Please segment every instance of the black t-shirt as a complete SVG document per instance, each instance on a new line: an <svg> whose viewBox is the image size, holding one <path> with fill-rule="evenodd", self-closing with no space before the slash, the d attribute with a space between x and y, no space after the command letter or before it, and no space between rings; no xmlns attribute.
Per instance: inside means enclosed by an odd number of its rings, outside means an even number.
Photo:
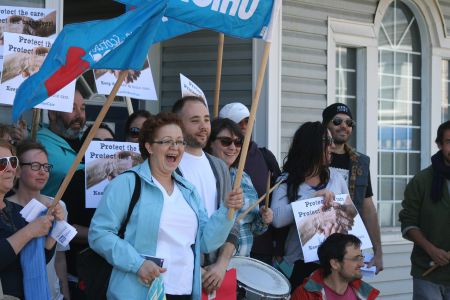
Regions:
<svg viewBox="0 0 450 300"><path fill-rule="evenodd" d="M334 168L345 170L347 171L345 175L344 172L341 172L348 184L348 182L350 161L350 157L347 153L343 154L340 154L332 153L332 161L330 166ZM373 195L370 176L370 169L369 172L368 177L369 175L368 184L366 190L365 198L372 197Z"/></svg>
<svg viewBox="0 0 450 300"><path fill-rule="evenodd" d="M78 138L74 139L70 139L63 137L64 139L75 152L78 152L80 149L82 145L82 143L80 139Z"/></svg>

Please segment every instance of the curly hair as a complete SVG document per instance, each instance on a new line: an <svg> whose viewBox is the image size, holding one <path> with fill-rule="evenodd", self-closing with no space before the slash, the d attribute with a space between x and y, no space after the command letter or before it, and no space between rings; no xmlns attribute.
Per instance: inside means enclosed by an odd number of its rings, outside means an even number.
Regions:
<svg viewBox="0 0 450 300"><path fill-rule="evenodd" d="M160 112L158 115L154 115L149 118L144 122L139 135L139 147L141 155L144 160L149 158L149 153L145 147L145 143L149 142L149 143L153 142L157 131L162 127L170 124L174 124L182 128L181 122L177 115L173 113L167 112Z"/></svg>

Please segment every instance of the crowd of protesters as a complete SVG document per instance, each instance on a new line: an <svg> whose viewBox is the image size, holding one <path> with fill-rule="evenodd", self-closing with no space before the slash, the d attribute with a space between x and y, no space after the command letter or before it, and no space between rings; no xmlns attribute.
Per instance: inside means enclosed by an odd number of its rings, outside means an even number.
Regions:
<svg viewBox="0 0 450 300"><path fill-rule="evenodd" d="M60 202L55 206L51 206L54 196L91 128L84 129L86 120L83 93L76 89L73 113L49 112L49 125L39 129L36 142L30 141L25 130L0 124L0 276L4 294L27 300L31 291L42 293L41 299L89 299L77 270L79 252L89 246L113 266L106 296L110 299L146 299L150 287L157 282L163 286L166 299L200 299L203 291L210 294L220 289L230 261L234 255L252 257L272 266L280 266L282 262L291 268L279 268L289 280L293 299L355 299L375 299L380 292L361 281L361 267L364 266L360 239L348 234L355 214L359 212L372 242L374 255L368 266L376 266L376 273L384 270L379 227L373 203L369 169L369 158L351 148L348 143L355 125L349 106L338 102L324 109L322 121L304 123L296 130L281 170L273 154L251 140L240 187L233 187L250 112L241 102L230 103L222 108L217 119L211 120L208 108L203 99L191 96L177 100L171 113L165 112L153 115L143 109L134 113L126 121L124 141L138 143L140 158L134 158L131 172L112 174L101 164L95 166L95 173L104 177L85 181L88 172L83 161L78 167ZM416 196L429 193L410 183L400 216L404 235L415 243L413 259L414 293L418 299L449 299L448 275L449 255L448 242L434 237L431 230L420 228L421 213L417 212ZM299 236L291 206L292 202L320 196L325 200L321 212L334 205L334 197L338 194L350 194L357 210L341 210L335 215L304 219L308 225ZM448 197L450 127L444 122L436 140L441 153L432 160L439 176L432 183L432 198L427 206L442 205ZM67 220L78 232L68 247L62 247L48 234L55 220ZM97 208L87 208L85 192L91 180L104 180L105 175L110 181ZM318 249L319 262L305 263L301 245L319 232L328 237ZM20 212L33 198L50 208L48 213L30 222L24 221ZM123 239L117 233L127 215L137 179L140 183L140 193L127 224ZM429 279L420 275L424 268L416 264L421 259L432 261L442 267ZM117 141L114 130L102 122L93 140ZM270 186L279 183L270 198L270 204L253 205L265 192L268 178ZM163 258L165 264L159 265L148 257ZM444 298L427 298L427 293L441 294ZM237 211L233 218L226 217L229 209ZM245 217L235 218L247 210ZM431 167L430 178L435 178ZM331 219L338 223L329 225ZM447 185L438 183L447 180Z"/></svg>

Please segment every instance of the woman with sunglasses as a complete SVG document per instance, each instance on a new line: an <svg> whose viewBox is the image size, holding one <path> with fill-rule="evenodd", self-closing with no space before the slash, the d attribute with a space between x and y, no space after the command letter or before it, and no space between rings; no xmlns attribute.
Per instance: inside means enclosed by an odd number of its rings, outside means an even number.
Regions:
<svg viewBox="0 0 450 300"><path fill-rule="evenodd" d="M132 169L138 176L141 183L141 194L133 210L125 231L125 236L122 240L117 234L120 227L127 214L135 184L135 175L128 172L117 176L107 187L92 220L89 232L89 243L92 248L106 259L113 267L107 294L107 299L148 299L149 286L155 281L161 283L160 274L164 284L167 300L201 299L201 285L200 252L206 253L216 250L224 243L235 221L227 219L227 208L223 205L209 218L195 187L175 172L180 162L186 145L181 128L181 122L175 114L162 112L148 119L143 125L139 138L139 146L144 162ZM148 257L164 260L164 266L158 265ZM236 209L238 201L229 204Z"/></svg>
<svg viewBox="0 0 450 300"><path fill-rule="evenodd" d="M48 163L48 155L46 149L39 143L29 141L25 141L17 144L17 156L19 160L19 167L16 172L16 185L14 190L15 194L6 199L24 207L33 199L37 200L48 207L52 204L53 199L43 195L40 192L48 181L49 175L53 166ZM64 298L61 292L61 287L64 294L68 297L67 271L65 257L65 252L69 248L57 244L55 254L47 265L47 273L51 295L53 300L60 300ZM54 215L57 220L62 220L67 218L67 211L64 202L60 201L54 210Z"/></svg>
<svg viewBox="0 0 450 300"><path fill-rule="evenodd" d="M290 225L285 245L285 260L294 266L290 279L292 291L303 282L303 280L320 266L316 263L305 263L298 232L294 219L293 211L290 204L295 201L299 201L320 196L324 197L324 208L331 207L335 194L348 194L347 184L341 175L328 167L331 161L331 150L334 146L330 132L319 122L307 122L298 128L294 135L289 151L283 166L283 173L279 179L285 181L273 193L271 207L274 211L273 226L279 228ZM336 220L336 216L326 216L314 220L315 214L307 221L310 231L302 234L302 241L305 235L310 237L320 230L327 230L327 235L341 230L330 225ZM345 219L340 224L351 226L351 217L342 212L341 217ZM349 226L341 229L346 231Z"/></svg>
<svg viewBox="0 0 450 300"><path fill-rule="evenodd" d="M143 124L147 119L151 117L151 113L145 110L137 110L129 116L125 124L125 141L129 142L138 143L139 135L139 133L141 129Z"/></svg>
<svg viewBox="0 0 450 300"><path fill-rule="evenodd" d="M23 299L24 295L23 269L20 259L20 252L26 246L28 242L35 238L47 235L55 217L55 213L60 218L59 212L55 209L53 215L47 215L40 217L28 224L20 215L20 211L23 207L5 198L6 193L11 190L13 186L17 168L19 164L19 159L14 155L15 149L8 143L0 140L0 258L0 277L4 293L13 296ZM45 252L45 256L47 263L53 257L55 241L51 238L47 238ZM46 295L42 295L43 299Z"/></svg>
<svg viewBox="0 0 450 300"><path fill-rule="evenodd" d="M206 147L207 152L223 160L229 168L232 181L236 178L237 170L243 139L243 135L239 126L234 122L227 118L223 119L219 118L212 121L210 138ZM257 206L252 210L240 221L239 244L239 249L237 249L236 255L245 256L249 257L253 242L253 236L262 234L267 230L268 226L272 221L273 214L271 209L260 208ZM242 177L241 184L244 196L244 204L237 212L237 216L253 205L258 198L257 192L254 188L249 175L244 172Z"/></svg>

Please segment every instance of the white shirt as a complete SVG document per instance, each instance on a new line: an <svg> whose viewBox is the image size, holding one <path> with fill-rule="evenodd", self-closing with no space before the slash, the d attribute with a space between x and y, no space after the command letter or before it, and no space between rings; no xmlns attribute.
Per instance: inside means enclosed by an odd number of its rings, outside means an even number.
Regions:
<svg viewBox="0 0 450 300"><path fill-rule="evenodd" d="M196 156L189 153L185 152L179 165L179 167L183 175L183 177L193 184L203 201L209 217L216 211L218 206L217 199L217 195L216 180L208 159L203 151L201 156Z"/></svg>
<svg viewBox="0 0 450 300"><path fill-rule="evenodd" d="M164 266L168 270L162 274L166 293L174 295L187 295L192 293L194 262L194 253L191 247L195 242L198 226L198 220L195 213L187 202L176 184L174 184L174 190L170 196L159 182L153 177L154 182L160 189L164 198L157 243L156 257L164 259Z"/></svg>

